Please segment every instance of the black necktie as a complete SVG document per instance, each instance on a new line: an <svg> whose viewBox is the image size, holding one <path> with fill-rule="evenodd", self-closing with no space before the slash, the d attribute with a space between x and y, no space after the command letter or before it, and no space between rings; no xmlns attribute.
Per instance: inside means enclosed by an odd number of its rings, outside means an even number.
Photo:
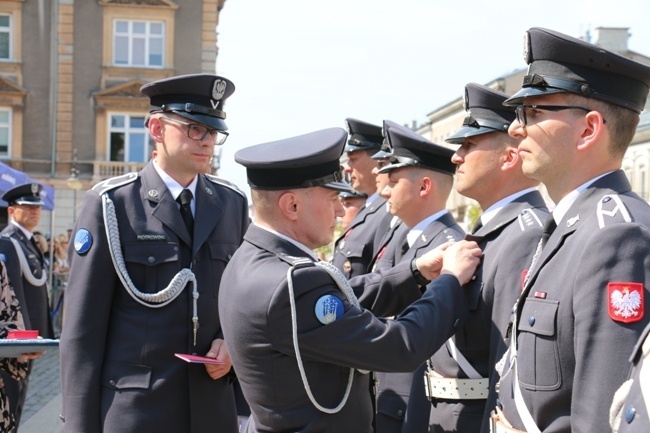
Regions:
<svg viewBox="0 0 650 433"><path fill-rule="evenodd" d="M180 205L180 210L182 218L187 228L191 237L193 234L193 228L194 222L190 204L193 197L192 192L188 189L183 189L183 190L176 200Z"/></svg>
<svg viewBox="0 0 650 433"><path fill-rule="evenodd" d="M471 232L472 234L476 233L483 225L482 222L483 221L479 218L473 228Z"/></svg>
<svg viewBox="0 0 650 433"><path fill-rule="evenodd" d="M557 224L552 214L550 214L544 225L542 238L542 242L541 244L543 249L551 235L556 228Z"/></svg>
<svg viewBox="0 0 650 433"><path fill-rule="evenodd" d="M401 246L401 253L402 257L404 257L410 248L407 237L405 238Z"/></svg>

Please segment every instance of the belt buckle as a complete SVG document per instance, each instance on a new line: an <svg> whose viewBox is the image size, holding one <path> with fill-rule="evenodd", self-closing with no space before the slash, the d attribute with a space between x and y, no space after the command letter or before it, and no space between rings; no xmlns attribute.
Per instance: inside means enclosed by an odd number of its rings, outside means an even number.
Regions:
<svg viewBox="0 0 650 433"><path fill-rule="evenodd" d="M432 393L433 395L431 386L430 379L427 372L426 371L424 375L425 389L426 395L429 400L433 400Z"/></svg>

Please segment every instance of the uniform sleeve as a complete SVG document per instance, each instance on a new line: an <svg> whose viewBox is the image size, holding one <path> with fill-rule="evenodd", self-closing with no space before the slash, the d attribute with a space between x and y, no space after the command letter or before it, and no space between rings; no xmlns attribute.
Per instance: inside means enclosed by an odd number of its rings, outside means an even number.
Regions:
<svg viewBox="0 0 650 433"><path fill-rule="evenodd" d="M375 316L385 317L399 314L409 305L421 297L422 290L411 273L410 262L402 262L392 268L380 270L376 272L351 278L349 282L357 295L361 306L371 311Z"/></svg>
<svg viewBox="0 0 650 433"><path fill-rule="evenodd" d="M571 413L571 428L574 433L584 433L600 431L608 424L608 412L614 393L628 376L628 356L649 320L647 303L650 280L650 233L647 228L634 224L615 224L601 229L598 236L592 236L590 242L585 245L579 261L575 263L574 322L575 373L573 379L573 389ZM626 314L617 314L612 302L612 293L617 290L622 294L626 293L626 286L640 289L643 300L637 311L640 315L628 323L620 321ZM628 314L632 314L634 304L629 304ZM585 398L591 395L598 398Z"/></svg>
<svg viewBox="0 0 650 433"><path fill-rule="evenodd" d="M8 278L5 266L0 263L0 332L0 338L6 338L10 330L15 329L25 329L19 304L11 284ZM19 362L17 358L0 358L0 369L6 371L16 380L20 380L26 377L28 365L28 361Z"/></svg>
<svg viewBox="0 0 650 433"><path fill-rule="evenodd" d="M18 300L19 305L25 305L25 300L21 267L19 263L19 259L14 246L10 239L2 237L0 237L0 252L4 257L4 261L8 278L12 285L14 293ZM31 323L25 308L23 308L22 316L25 328L23 329L31 329Z"/></svg>
<svg viewBox="0 0 650 433"><path fill-rule="evenodd" d="M324 272L311 270L299 273L294 280L294 287L303 288L296 291L295 302L299 348L303 361L312 361L377 371L412 371L429 357L453 334L461 316L466 315L466 302L458 280L452 276L444 275L432 282L422 298L407 308L397 320L385 321L374 316L370 311L349 304L341 292ZM286 281L279 286L268 312L270 324L274 324L274 348L290 356L295 356L290 322L291 314ZM334 313L335 319L324 325L319 319L322 314L322 304L329 302L340 303L341 310Z"/></svg>
<svg viewBox="0 0 650 433"><path fill-rule="evenodd" d="M103 222L101 198L95 191L90 190L85 195L81 210L74 230L74 234L86 229L92 242L88 251L82 254L77 253L72 243L69 252L71 266L66 294L65 309L65 322L60 344L61 382L63 397L63 412L64 422L62 432L100 433L100 395L101 391L100 380L113 293L118 282L109 251Z"/></svg>

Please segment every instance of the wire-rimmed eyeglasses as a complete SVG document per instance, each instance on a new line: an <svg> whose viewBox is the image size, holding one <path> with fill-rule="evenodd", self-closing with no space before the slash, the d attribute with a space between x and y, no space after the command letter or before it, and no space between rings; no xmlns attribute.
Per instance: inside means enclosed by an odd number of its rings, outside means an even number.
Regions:
<svg viewBox="0 0 650 433"><path fill-rule="evenodd" d="M575 109L582 110L586 112L594 111L591 109L583 106L579 106L543 105L527 104L523 104L516 107L516 118L520 126L523 128L527 126L527 119L526 110L531 109L551 111L555 112L570 109Z"/></svg>
<svg viewBox="0 0 650 433"><path fill-rule="evenodd" d="M222 145L226 140L228 136L227 132L215 129L212 129L200 124L195 123L191 123L183 121L173 118L161 116L160 118L178 123L187 126L187 135L190 139L198 141L202 141L207 135L209 133L213 139L215 145Z"/></svg>

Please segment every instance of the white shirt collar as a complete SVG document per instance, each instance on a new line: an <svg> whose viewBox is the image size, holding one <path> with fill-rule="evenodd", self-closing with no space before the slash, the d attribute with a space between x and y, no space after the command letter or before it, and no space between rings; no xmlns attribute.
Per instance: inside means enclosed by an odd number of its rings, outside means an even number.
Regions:
<svg viewBox="0 0 650 433"><path fill-rule="evenodd" d="M535 186L515 193L500 200L492 205L481 214L480 218L483 226L487 225L499 212L502 208L516 199L528 193L536 190Z"/></svg>
<svg viewBox="0 0 650 433"><path fill-rule="evenodd" d="M163 169L159 167L155 159L154 160L154 167L156 171L159 175L166 186L172 195L173 199L176 200L181 193L185 188L181 185L164 171ZM198 181L198 174L187 187L192 193L193 197L191 204L192 213L195 214L196 200L196 188Z"/></svg>
<svg viewBox="0 0 650 433"><path fill-rule="evenodd" d="M316 261L320 260L313 251L303 244L285 235L267 227L263 226L253 223L254 225L275 235L291 243L306 253L311 258Z"/></svg>
<svg viewBox="0 0 650 433"><path fill-rule="evenodd" d="M429 225L443 216L449 212L445 209L444 209L426 218L420 222L410 229L407 235L407 241L410 248L418 238Z"/></svg>
<svg viewBox="0 0 650 433"><path fill-rule="evenodd" d="M14 225L20 229L27 238L27 239L31 239L33 236L32 232L31 232L25 228L17 222L16 221L12 219L11 222Z"/></svg>
<svg viewBox="0 0 650 433"><path fill-rule="evenodd" d="M364 206L369 207L375 199L377 199L378 195L377 191L370 196L367 199Z"/></svg>
<svg viewBox="0 0 650 433"><path fill-rule="evenodd" d="M553 210L552 213L554 220L558 223L560 222L581 193L591 185L599 179L613 172L611 171L600 175L592 179L581 185L574 190L569 193L559 201Z"/></svg>

